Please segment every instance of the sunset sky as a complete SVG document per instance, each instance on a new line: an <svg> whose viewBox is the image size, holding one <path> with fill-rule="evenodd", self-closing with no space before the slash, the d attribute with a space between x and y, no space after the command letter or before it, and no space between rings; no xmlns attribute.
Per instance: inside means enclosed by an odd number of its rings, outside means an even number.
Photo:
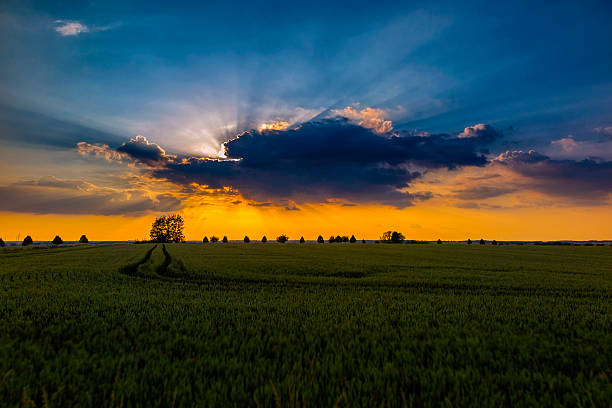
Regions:
<svg viewBox="0 0 612 408"><path fill-rule="evenodd" d="M612 239L612 2L551 2L393 2L142 2L112 1L2 1L0 15L0 237L11 242L28 234L36 240L51 240L57 233L65 240L76 240L84 233L92 240L145 239L156 215L178 213L184 215L187 240L226 235L231 239L271 237L284 233L293 239L341 234L374 240L389 229L402 231L409 239L443 240L484 239L511 240Z"/></svg>

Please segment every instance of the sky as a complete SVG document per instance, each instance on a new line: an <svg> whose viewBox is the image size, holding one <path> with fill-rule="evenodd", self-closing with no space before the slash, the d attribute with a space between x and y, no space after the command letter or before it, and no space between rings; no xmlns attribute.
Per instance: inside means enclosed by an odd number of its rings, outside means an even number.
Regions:
<svg viewBox="0 0 612 408"><path fill-rule="evenodd" d="M226 235L231 239L287 234L292 239L343 234L374 240L387 230L401 230L408 239L442 240L487 239L507 240L612 239L612 5L609 1L505 2L241 2L9 1L0 4L0 238L11 241L28 235L43 242L59 234L65 240L76 240L84 233L92 240L145 239L155 216L176 213L183 215L187 240Z"/></svg>

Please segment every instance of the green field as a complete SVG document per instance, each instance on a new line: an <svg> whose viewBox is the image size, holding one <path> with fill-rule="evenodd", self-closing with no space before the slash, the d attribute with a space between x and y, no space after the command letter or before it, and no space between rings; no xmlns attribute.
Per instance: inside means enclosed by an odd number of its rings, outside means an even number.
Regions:
<svg viewBox="0 0 612 408"><path fill-rule="evenodd" d="M0 406L190 407L235 406L331 407L336 406L610 406L612 399L612 247L536 246L321 244L206 244L136 245L121 244L41 248L3 248L0 253Z"/></svg>

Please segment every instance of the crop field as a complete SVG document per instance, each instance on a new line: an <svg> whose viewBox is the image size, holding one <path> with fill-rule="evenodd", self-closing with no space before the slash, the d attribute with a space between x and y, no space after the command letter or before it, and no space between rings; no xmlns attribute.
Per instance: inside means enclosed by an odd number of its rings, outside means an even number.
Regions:
<svg viewBox="0 0 612 408"><path fill-rule="evenodd" d="M339 407L468 406L609 406L612 399L612 247L347 244L216 244L79 245L38 248L3 248L0 252L0 406L208 407L213 406Z"/></svg>

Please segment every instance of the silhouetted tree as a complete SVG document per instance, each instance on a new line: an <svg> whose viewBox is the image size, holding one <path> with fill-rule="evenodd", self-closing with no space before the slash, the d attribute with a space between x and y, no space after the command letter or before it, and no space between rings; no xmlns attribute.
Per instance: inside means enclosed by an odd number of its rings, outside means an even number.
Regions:
<svg viewBox="0 0 612 408"><path fill-rule="evenodd" d="M350 243L355 243L356 241L356 239L354 235L352 235L350 239Z"/></svg>
<svg viewBox="0 0 612 408"><path fill-rule="evenodd" d="M204 237L202 242L205 243L209 243L209 240L207 236Z"/></svg>
<svg viewBox="0 0 612 408"><path fill-rule="evenodd" d="M479 241L480 245L485 245L485 240L481 238L480 243Z"/></svg>
<svg viewBox="0 0 612 408"><path fill-rule="evenodd" d="M56 235L52 242L53 245L59 245L63 244L63 240L57 235Z"/></svg>
<svg viewBox="0 0 612 408"><path fill-rule="evenodd" d="M266 235L265 237L264 235L261 241L262 243L266 243L267 241Z"/></svg>
<svg viewBox="0 0 612 408"><path fill-rule="evenodd" d="M154 220L150 233L150 237L152 241L163 243L172 242L183 242L185 238L183 234L183 230L184 222L182 217L178 214L167 216L160 216Z"/></svg>
<svg viewBox="0 0 612 408"><path fill-rule="evenodd" d="M276 240L278 241L276 242L283 243L287 242L288 238L288 236L287 236L283 234L283 235L278 236Z"/></svg>
<svg viewBox="0 0 612 408"><path fill-rule="evenodd" d="M250 243L250 241L249 237L245 235L244 239L244 243Z"/></svg>
<svg viewBox="0 0 612 408"><path fill-rule="evenodd" d="M335 238L332 234L332 237L331 235L328 241L329 243L333 243L335 242Z"/></svg>
<svg viewBox="0 0 612 408"><path fill-rule="evenodd" d="M34 244L32 239L29 235L25 237L22 243L22 246L26 246Z"/></svg>
<svg viewBox="0 0 612 408"><path fill-rule="evenodd" d="M317 243L324 243L324 240L322 236L320 234L317 239Z"/></svg>
<svg viewBox="0 0 612 408"><path fill-rule="evenodd" d="M338 243L342 243L342 237L339 235L338 234L335 238L335 242Z"/></svg>
<svg viewBox="0 0 612 408"><path fill-rule="evenodd" d="M437 242L437 244L442 244L442 243L441 239L438 239Z"/></svg>
<svg viewBox="0 0 612 408"><path fill-rule="evenodd" d="M347 236L342 236L342 242L347 243L345 242L349 242L349 237Z"/></svg>
<svg viewBox="0 0 612 408"><path fill-rule="evenodd" d="M391 243L400 243L404 241L405 239L404 235L402 233L395 231L387 231L382 234L382 235L380 239L382 242Z"/></svg>
<svg viewBox="0 0 612 408"><path fill-rule="evenodd" d="M305 240L303 236L300 238L300 242L301 244L305 243Z"/></svg>
<svg viewBox="0 0 612 408"><path fill-rule="evenodd" d="M4 241L0 238L0 247L5 247L5 245L6 245Z"/></svg>
<svg viewBox="0 0 612 408"><path fill-rule="evenodd" d="M472 243L471 239L468 238L467 243L469 245L473 244Z"/></svg>
<svg viewBox="0 0 612 408"><path fill-rule="evenodd" d="M493 240L491 244L493 245L497 245L497 241L495 240Z"/></svg>
<svg viewBox="0 0 612 408"><path fill-rule="evenodd" d="M366 240L364 239L362 239L362 244L365 244L366 242Z"/></svg>
<svg viewBox="0 0 612 408"><path fill-rule="evenodd" d="M219 238L215 236L213 236L210 238L210 242L213 243L215 243L219 241Z"/></svg>
<svg viewBox="0 0 612 408"><path fill-rule="evenodd" d="M84 235L82 235L79 240L79 243L88 243L88 238Z"/></svg>
<svg viewBox="0 0 612 408"><path fill-rule="evenodd" d="M228 241L227 236L224 236L222 240L222 243L227 243Z"/></svg>

